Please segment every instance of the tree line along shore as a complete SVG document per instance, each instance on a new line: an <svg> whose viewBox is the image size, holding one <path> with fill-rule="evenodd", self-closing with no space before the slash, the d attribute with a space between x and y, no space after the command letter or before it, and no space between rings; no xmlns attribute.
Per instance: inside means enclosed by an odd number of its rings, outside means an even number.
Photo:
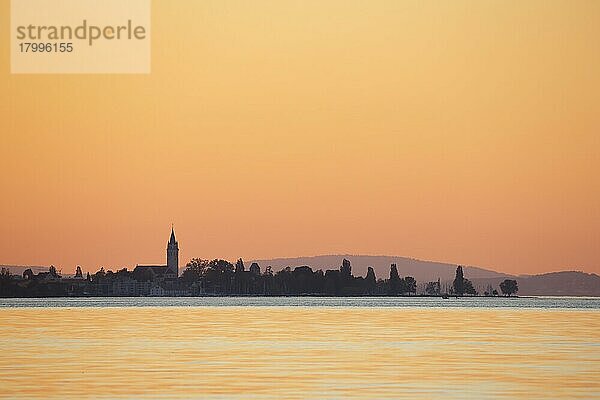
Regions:
<svg viewBox="0 0 600 400"><path fill-rule="evenodd" d="M417 281L411 276L400 277L396 264L391 264L389 276L377 279L373 268L369 267L365 277L352 275L351 261L344 259L339 269L315 270L308 266L288 267L275 272L268 266L263 272L258 264L253 262L248 270L241 258L234 264L222 259L208 260L194 258L188 262L181 276L167 276L161 270L139 266L132 271L123 268L115 272L101 268L95 273L84 276L79 266L74 276L64 277L52 266L45 272L34 273L31 269L25 270L22 275L14 275L5 267L0 272L0 297L39 297L132 296L226 296L236 295L279 296L313 295L328 296L485 296L514 296L518 291L517 280L506 279L496 288L489 286L481 294L475 289L471 281L464 275L462 266L457 266L454 281L443 286L440 280L425 283L417 294Z"/></svg>

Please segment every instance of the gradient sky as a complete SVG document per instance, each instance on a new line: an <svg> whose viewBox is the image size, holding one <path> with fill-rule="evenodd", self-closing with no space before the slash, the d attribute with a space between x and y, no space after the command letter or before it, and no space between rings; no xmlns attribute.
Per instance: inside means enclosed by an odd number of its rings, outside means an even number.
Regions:
<svg viewBox="0 0 600 400"><path fill-rule="evenodd" d="M78 264L93 272L99 267L132 267L137 263L162 262L171 224L175 223L182 265L191 257L243 259L340 253L397 255L482 266L516 274L571 269L600 273L600 1L361 1L353 0L251 1L153 1L151 75L10 75L9 50L9 0L0 0L0 264L55 264L68 273Z"/></svg>

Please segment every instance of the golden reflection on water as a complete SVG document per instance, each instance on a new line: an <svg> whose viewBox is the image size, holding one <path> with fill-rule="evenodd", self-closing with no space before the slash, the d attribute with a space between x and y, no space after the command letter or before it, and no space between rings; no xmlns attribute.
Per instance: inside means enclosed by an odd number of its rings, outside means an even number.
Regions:
<svg viewBox="0 0 600 400"><path fill-rule="evenodd" d="M89 398L192 398L197 397L243 398L252 397L289 398L466 398L600 398L600 315L599 311L487 309L367 308L209 307L186 308L172 307L147 307L143 308L40 308L0 310L0 397Z"/></svg>

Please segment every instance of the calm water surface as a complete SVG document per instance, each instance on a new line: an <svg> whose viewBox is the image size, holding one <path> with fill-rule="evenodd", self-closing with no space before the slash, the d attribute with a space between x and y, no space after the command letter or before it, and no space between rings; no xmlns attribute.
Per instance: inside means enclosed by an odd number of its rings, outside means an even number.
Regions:
<svg viewBox="0 0 600 400"><path fill-rule="evenodd" d="M521 299L335 298L200 298L0 299L0 398L307 398L582 398L600 398L600 299L578 299L556 298Z"/></svg>

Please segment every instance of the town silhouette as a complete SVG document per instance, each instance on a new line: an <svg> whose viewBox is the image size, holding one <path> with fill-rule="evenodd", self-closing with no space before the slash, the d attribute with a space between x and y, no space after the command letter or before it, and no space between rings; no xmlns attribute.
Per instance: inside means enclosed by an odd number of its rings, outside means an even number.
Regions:
<svg viewBox="0 0 600 400"><path fill-rule="evenodd" d="M369 267L365 277L353 275L350 260L343 259L338 269L314 270L309 266L287 267L275 272L270 265L263 269L255 261L247 268L241 257L235 264L222 259L206 260L198 258L191 259L179 274L179 247L173 227L167 244L165 265L138 265L131 271L126 268L115 271L100 268L96 273L83 275L81 268L77 266L75 276L63 277L53 265L47 272L34 273L31 269L25 270L22 275L12 275L6 267L0 272L0 297L114 296L228 296L233 295L278 296L312 295L327 296L417 296L417 281L411 276L401 277L396 264L392 263L388 277L376 277L374 269ZM440 280L425 283L421 296L499 296L499 291L489 286L482 294L476 291L471 281L464 276L462 265L457 267L454 282L443 286ZM499 284L500 293L509 297L518 292L517 280L507 279Z"/></svg>

